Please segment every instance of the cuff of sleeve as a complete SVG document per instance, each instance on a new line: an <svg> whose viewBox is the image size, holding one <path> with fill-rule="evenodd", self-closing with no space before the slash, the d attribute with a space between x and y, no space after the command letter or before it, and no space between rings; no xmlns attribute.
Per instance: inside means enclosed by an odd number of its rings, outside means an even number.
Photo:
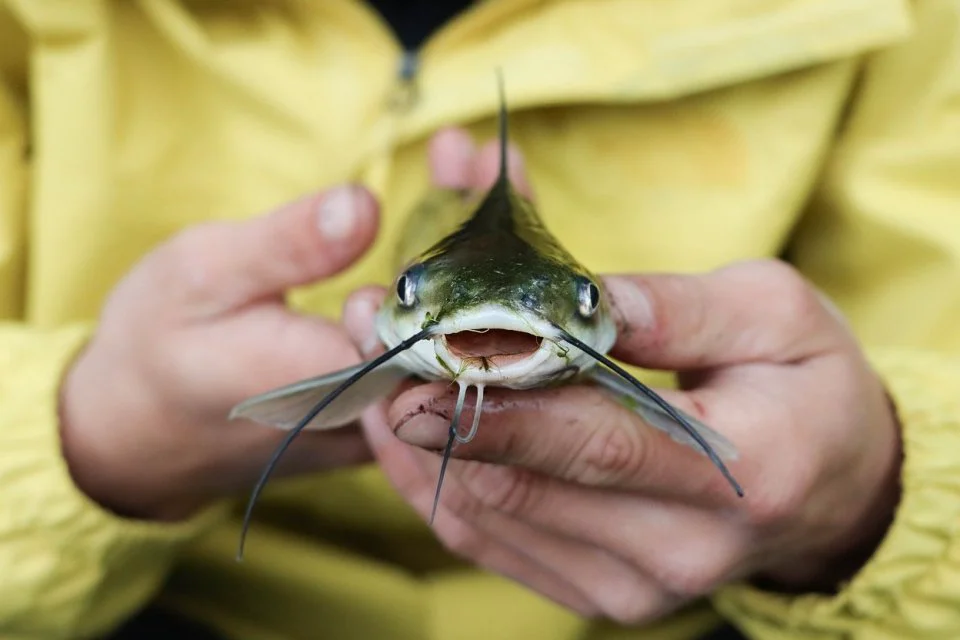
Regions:
<svg viewBox="0 0 960 640"><path fill-rule="evenodd" d="M960 538L957 534L960 514L960 361L934 355L892 350L874 352L871 358L896 406L903 433L904 459L901 478L902 494L893 523L879 547L859 573L834 596L814 595L789 596L771 593L743 584L727 586L716 593L713 600L720 613L751 635L774 638L914 638L922 631L924 637L960 637Z"/></svg>
<svg viewBox="0 0 960 640"><path fill-rule="evenodd" d="M9 352L0 371L0 497L0 595L0 616L5 628L36 632L72 630L81 634L113 625L145 602L159 588L179 547L225 516L228 504L214 506L189 520L171 524L125 519L104 509L76 488L61 453L58 410L59 388L63 373L91 334L89 325L45 330L17 328L8 333L0 327L0 342Z"/></svg>

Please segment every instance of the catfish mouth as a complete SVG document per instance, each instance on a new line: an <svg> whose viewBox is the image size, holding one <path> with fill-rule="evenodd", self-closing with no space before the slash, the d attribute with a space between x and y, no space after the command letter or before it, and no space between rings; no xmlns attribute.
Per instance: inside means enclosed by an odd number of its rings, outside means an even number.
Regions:
<svg viewBox="0 0 960 640"><path fill-rule="evenodd" d="M539 351L544 338L526 332L504 329L482 329L478 330L466 330L443 335L449 353L464 362L476 362L481 368L502 367L522 361L532 356Z"/></svg>

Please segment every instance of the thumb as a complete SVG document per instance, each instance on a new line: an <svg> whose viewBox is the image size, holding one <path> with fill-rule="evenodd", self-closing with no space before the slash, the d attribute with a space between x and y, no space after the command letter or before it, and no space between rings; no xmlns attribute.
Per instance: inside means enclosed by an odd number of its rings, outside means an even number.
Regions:
<svg viewBox="0 0 960 640"><path fill-rule="evenodd" d="M190 283L190 287L176 287L192 298L197 298L207 304L215 300L218 308L233 308L254 300L281 295L285 290L331 276L345 269L358 259L372 243L378 227L379 207L373 195L361 186L345 185L292 202L271 213L247 221L210 223L187 230L174 244L173 269Z"/></svg>
<svg viewBox="0 0 960 640"><path fill-rule="evenodd" d="M631 364L666 370L695 370L753 362L791 363L845 346L852 339L844 324L829 310L816 290L793 268L777 260L758 260L738 263L701 275L662 274L638 276L611 276L604 279L619 331L619 338L611 355Z"/></svg>

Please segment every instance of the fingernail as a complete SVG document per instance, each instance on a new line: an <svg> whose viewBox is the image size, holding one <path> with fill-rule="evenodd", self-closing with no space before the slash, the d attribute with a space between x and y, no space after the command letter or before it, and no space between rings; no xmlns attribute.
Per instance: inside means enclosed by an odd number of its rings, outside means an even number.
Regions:
<svg viewBox="0 0 960 640"><path fill-rule="evenodd" d="M423 413L414 415L403 420L395 430L397 437L406 443L428 449L439 449L445 447L448 437L449 425L447 420L436 414Z"/></svg>
<svg viewBox="0 0 960 640"><path fill-rule="evenodd" d="M604 281L614 314L618 320L618 324L648 329L654 328L655 322L653 307L648 297L641 287L628 279L620 277L607 277Z"/></svg>
<svg viewBox="0 0 960 640"><path fill-rule="evenodd" d="M378 351L382 343L376 333L371 333L363 342L360 347L362 352L362 357L369 359Z"/></svg>
<svg viewBox="0 0 960 640"><path fill-rule="evenodd" d="M349 296L343 308L342 317L342 322L350 337L364 359L369 359L382 349L376 326L379 307L382 297L372 289L357 291Z"/></svg>
<svg viewBox="0 0 960 640"><path fill-rule="evenodd" d="M357 218L357 186L342 186L332 189L323 196L319 204L317 224L321 234L329 241L341 241L350 237L355 229Z"/></svg>
<svg viewBox="0 0 960 640"><path fill-rule="evenodd" d="M380 338L376 330L376 315L378 310L374 301L365 298L360 304L363 308L357 312L363 314L365 321L365 326L369 327L370 331L363 339L360 345L361 353L364 358L370 358L380 349L381 345Z"/></svg>

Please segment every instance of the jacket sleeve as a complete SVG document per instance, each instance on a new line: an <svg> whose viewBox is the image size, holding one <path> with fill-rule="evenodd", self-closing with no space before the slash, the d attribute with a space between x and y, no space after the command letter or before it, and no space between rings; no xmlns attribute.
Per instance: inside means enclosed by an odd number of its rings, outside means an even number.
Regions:
<svg viewBox="0 0 960 640"><path fill-rule="evenodd" d="M960 1L921 0L915 3L914 35L903 44L865 60L861 81L809 212L798 233L791 254L798 267L839 304L852 323L896 405L903 432L902 496L892 526L866 565L834 595L784 596L739 584L717 592L713 601L722 613L752 637L788 639L852 638L857 639L960 638L960 321Z"/></svg>
<svg viewBox="0 0 960 640"><path fill-rule="evenodd" d="M98 635L127 618L159 588L181 544L197 535L221 510L217 507L188 522L170 525L124 520L100 508L75 487L61 454L58 423L58 387L64 371L90 334L89 324L40 328L23 322L27 213L26 88L19 63L25 61L13 47L22 40L0 0L0 638L80 638Z"/></svg>

